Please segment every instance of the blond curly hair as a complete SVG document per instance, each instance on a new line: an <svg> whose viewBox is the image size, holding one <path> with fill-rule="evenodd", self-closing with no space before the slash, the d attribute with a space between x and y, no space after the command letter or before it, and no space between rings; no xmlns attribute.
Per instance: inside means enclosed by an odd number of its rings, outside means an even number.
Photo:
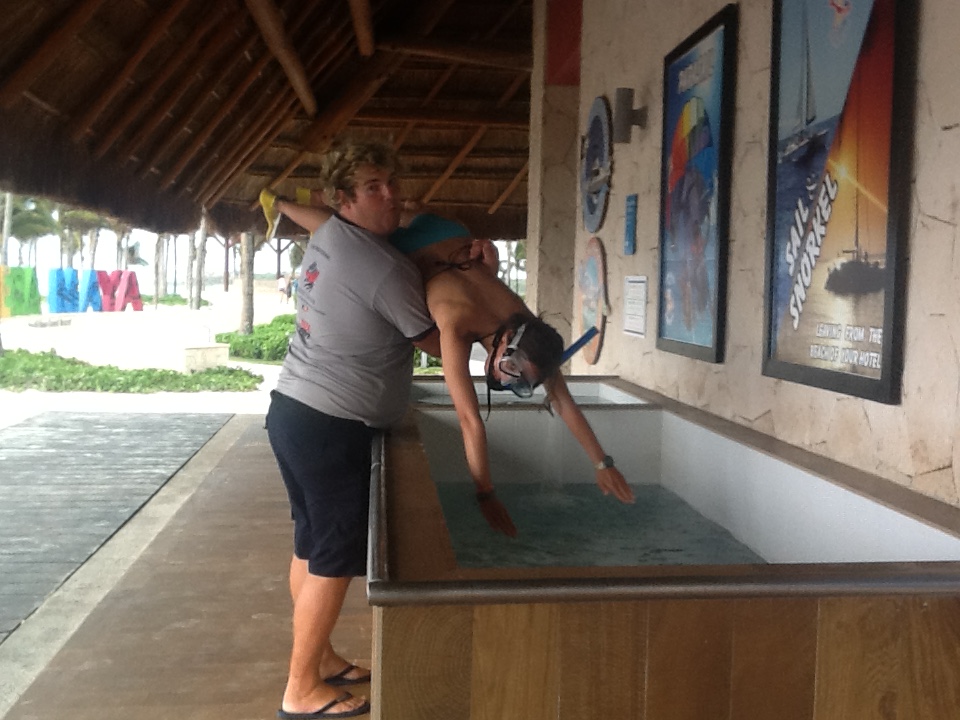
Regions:
<svg viewBox="0 0 960 720"><path fill-rule="evenodd" d="M337 192L341 191L352 200L356 199L355 179L357 171L361 166L368 165L393 172L401 170L396 151L391 146L379 142L344 140L335 144L322 158L319 178L325 201L336 210L340 209Z"/></svg>

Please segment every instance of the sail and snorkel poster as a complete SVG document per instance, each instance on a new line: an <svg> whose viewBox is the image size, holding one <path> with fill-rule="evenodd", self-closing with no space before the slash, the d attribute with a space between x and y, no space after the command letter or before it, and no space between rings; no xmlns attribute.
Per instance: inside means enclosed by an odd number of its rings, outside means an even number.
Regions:
<svg viewBox="0 0 960 720"><path fill-rule="evenodd" d="M663 129L661 177L659 309L657 348L707 361L723 361L728 217L738 19L738 6L730 4L710 19L665 58L663 84Z"/></svg>
<svg viewBox="0 0 960 720"><path fill-rule="evenodd" d="M908 18L905 0L775 0L771 89L764 374L888 403L899 402L902 355L902 268L897 269L904 242L909 176L909 101L902 82Z"/></svg>

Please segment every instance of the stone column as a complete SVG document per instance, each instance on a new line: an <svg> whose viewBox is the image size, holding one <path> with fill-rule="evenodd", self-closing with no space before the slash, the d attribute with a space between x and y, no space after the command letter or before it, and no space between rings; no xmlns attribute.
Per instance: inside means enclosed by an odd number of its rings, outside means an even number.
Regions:
<svg viewBox="0 0 960 720"><path fill-rule="evenodd" d="M531 81L530 172L528 181L527 304L558 329L566 341L570 340L574 298L574 264L577 215L577 170L579 163L578 114L580 85L554 84L548 71L549 19L559 22L554 10L569 3L544 0L534 0L533 34L534 65ZM579 38L579 22L576 33Z"/></svg>

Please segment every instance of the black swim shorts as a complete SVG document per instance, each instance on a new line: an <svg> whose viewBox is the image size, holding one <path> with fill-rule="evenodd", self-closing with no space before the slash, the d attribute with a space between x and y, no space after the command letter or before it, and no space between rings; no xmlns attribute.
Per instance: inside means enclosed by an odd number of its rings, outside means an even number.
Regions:
<svg viewBox="0 0 960 720"><path fill-rule="evenodd" d="M362 422L329 416L282 394L274 391L267 417L267 433L289 496L294 526L294 553L298 558L307 560L310 574L325 577L361 576L365 575L371 462L371 444L375 431Z"/></svg>

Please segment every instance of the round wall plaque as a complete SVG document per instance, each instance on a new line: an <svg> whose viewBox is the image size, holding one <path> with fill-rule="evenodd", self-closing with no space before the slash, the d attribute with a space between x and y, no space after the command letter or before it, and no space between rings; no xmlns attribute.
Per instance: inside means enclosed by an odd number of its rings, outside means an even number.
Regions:
<svg viewBox="0 0 960 720"><path fill-rule="evenodd" d="M582 154L582 162L580 182L584 226L588 232L597 232L603 224L609 193L611 170L610 108L605 96L597 96L593 102L588 119Z"/></svg>

